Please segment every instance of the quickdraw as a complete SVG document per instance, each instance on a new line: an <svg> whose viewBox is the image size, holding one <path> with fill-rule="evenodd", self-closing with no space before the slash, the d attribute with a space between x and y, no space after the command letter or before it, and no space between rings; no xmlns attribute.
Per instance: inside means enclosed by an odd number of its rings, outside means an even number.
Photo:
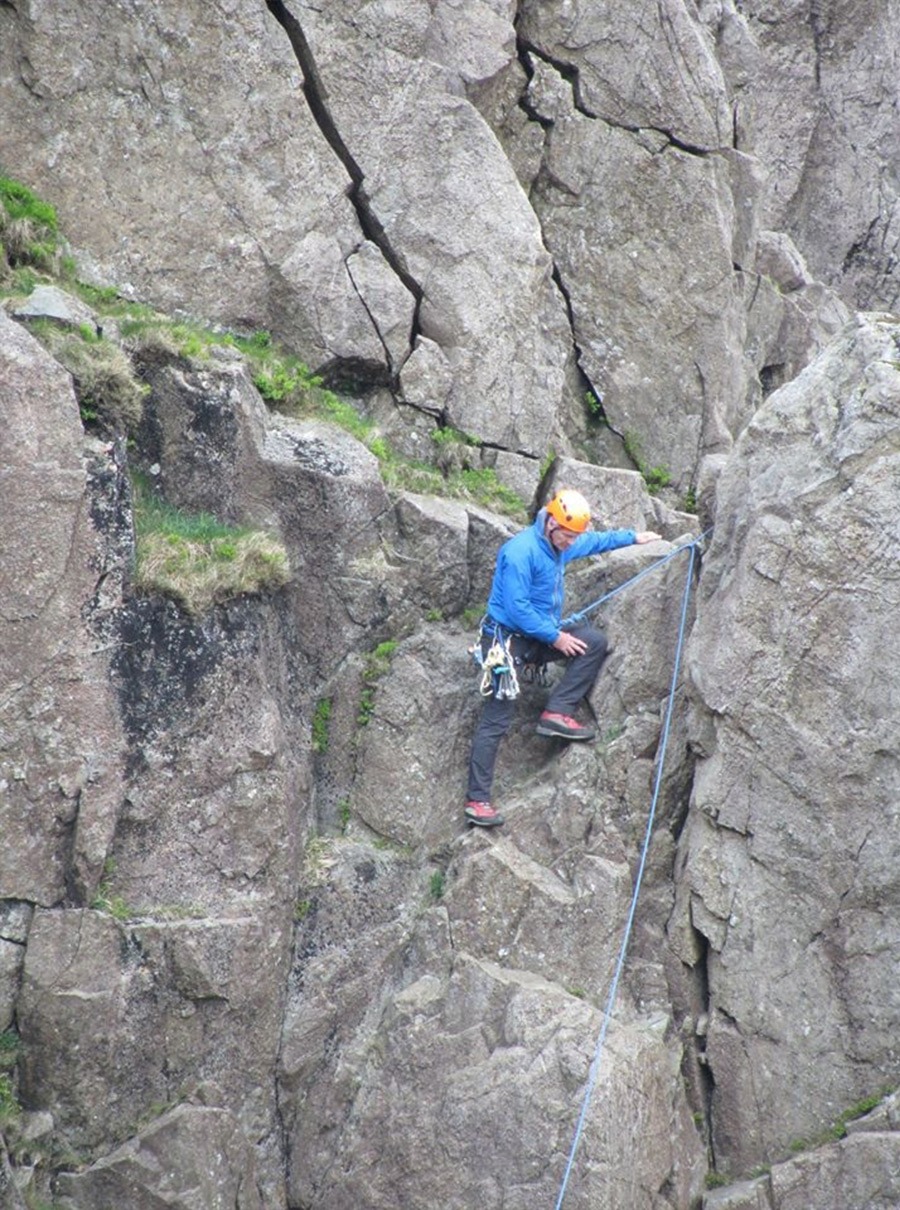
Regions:
<svg viewBox="0 0 900 1210"><path fill-rule="evenodd" d="M485 623L483 619L476 642L468 649L476 664L483 670L480 691L483 696L492 696L501 700L514 700L519 694L519 684L510 643L511 636L505 635L499 627L494 627L493 640L486 654L483 654L483 639Z"/></svg>

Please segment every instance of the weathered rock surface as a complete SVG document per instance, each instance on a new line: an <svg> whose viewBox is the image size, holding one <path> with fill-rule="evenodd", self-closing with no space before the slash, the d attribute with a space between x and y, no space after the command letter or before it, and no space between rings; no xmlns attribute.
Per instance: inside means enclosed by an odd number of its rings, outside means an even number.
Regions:
<svg viewBox="0 0 900 1210"><path fill-rule="evenodd" d="M98 862L90 906L66 894L75 860L59 849L61 891L30 918L40 890L19 878L4 894L5 1011L22 1045L17 1087L24 1106L53 1114L53 1136L88 1162L55 1190L74 1208L99 1206L109 1196L184 1205L238 1195L238 1204L280 1206L296 1197L330 1205L357 1181L333 1171L332 1142L349 1147L348 1123L367 1149L392 1128L380 1072L362 1060L378 1037L387 1080L405 1085L407 1110L420 1125L396 1151L409 1204L429 1204L433 1194L420 1161L426 1139L447 1128L432 1091L468 1012L491 1040L473 1067L447 1074L458 1140L441 1182L455 1172L461 1198L481 1196L480 1162L460 1168L470 1134L514 1087L537 1124L547 1095L557 1103L557 1142L505 1160L502 1131L495 1144L502 1175L483 1196L499 1206L507 1180L523 1187L523 1205L549 1197L588 1065L597 1009L612 967L630 880L627 848L597 806L613 785L636 815L645 807L665 674L633 690L650 714L633 733L629 721L607 757L570 753L566 793L552 793L558 745L535 745L530 732L540 693L531 689L501 771L522 838L495 850L458 834L459 783L477 700L467 631L450 620L486 598L494 552L511 527L480 508L401 493L391 507L365 448L333 427L267 416L238 361L198 368L155 366L143 439L159 485L179 506L272 525L288 542L298 581L270 601L242 599L195 620L164 599L121 597L94 624L102 637L110 708L119 722L117 811ZM623 999L609 1064L643 1071L658 1089L654 1183L672 1181L684 1202L703 1172L702 1149L678 1073L683 1042L666 1025L663 962L651 953ZM45 354L10 326L10 345L32 353L34 381L10 403L38 429L37 399L72 397ZM410 1007L427 993L435 1045L397 1072ZM234 1159L203 1186L193 1160L159 1173L160 1148L185 1157L196 1145L205 1155L227 1147ZM615 1128L618 1181L633 1167L625 1118L600 1109L588 1136ZM309 737L315 702L327 693L336 704L325 752L313 753ZM374 634L414 629L384 663L369 664ZM393 1163L384 1163L370 1195L386 1207L399 1196ZM234 1131L252 1147L256 1177L234 1194L244 1168ZM94 511L96 541L120 535L119 515ZM80 474L77 500L110 498L109 486ZM17 480L23 502L42 495L43 484L27 475ZM91 578L61 595L73 604L96 590ZM485 1105L471 1099L472 1080L494 1089ZM192 1108L215 1085L217 1113ZM503 920L518 918L516 944L504 942ZM568 981L572 967L591 975L586 988ZM347 839L316 840L314 822ZM562 928L569 940L561 951L547 943ZM324 521L343 542L320 540ZM546 1074L528 1056L547 1051ZM434 727L436 692L445 722ZM663 916L647 935L659 943ZM634 498L635 516L654 509Z"/></svg>
<svg viewBox="0 0 900 1210"><path fill-rule="evenodd" d="M894 308L897 302L898 190L896 167L900 153L896 115L890 112L895 91L896 21L889 5L871 0L849 6L831 2L823 5L761 2L707 6L716 23L719 60L733 92L736 131L739 143L770 168L763 183L762 226L785 232L797 243L816 278L836 289L850 306L863 309Z"/></svg>
<svg viewBox="0 0 900 1210"><path fill-rule="evenodd" d="M253 1151L247 1139L227 1110L183 1105L176 1108L86 1172L65 1175L60 1182L61 1205L100 1210L112 1206L128 1206L135 1210L150 1210L156 1206L173 1204L207 1210L259 1210L264 1205L255 1182Z"/></svg>
<svg viewBox="0 0 900 1210"><path fill-rule="evenodd" d="M310 909L300 927L292 997L282 1052L282 1096L292 1155L290 1200L311 1205L432 1206L436 1197L449 1206L541 1205L552 1195L573 1123L573 1100L579 1098L600 1016L571 991L532 972L538 957L524 947L495 947L505 914L512 913L522 931L542 932L545 950L555 927L565 922L587 940L591 933L594 886L586 884L579 893L522 856L505 889L517 896L512 902L499 882L495 904L479 899L477 882L446 874L446 907L438 905L424 878L405 886L400 872L409 859L337 840L328 852L329 876L312 893ZM635 1206L654 1204L643 1184L675 1183L682 1205L697 1188L702 1162L698 1139L683 1099L672 1082L678 1052L666 1038L664 1016L621 1021L614 1029L586 1138L582 1188L595 1195L611 1180ZM626 1070L638 1070L658 1088L647 1136L653 1139L654 1173L638 1175L633 1160L633 1139L622 1128L620 1090L632 1082ZM363 960L358 931L347 924L364 919L371 942ZM335 1165L335 1143L352 1135L356 1142ZM481 928L466 930L461 912L481 919ZM467 839L457 855L461 870L466 868ZM474 844L476 852L488 857L492 847Z"/></svg>
<svg viewBox="0 0 900 1210"><path fill-rule="evenodd" d="M499 835L461 833L459 811L479 678L467 651L508 521L477 506L386 489L371 451L331 424L268 415L237 356L147 364L147 420L134 448L85 440L68 376L0 311L0 1089L23 1109L0 1125L0 1205L19 1210L35 1198L71 1209L154 1208L546 1207L556 1198L619 950L652 799L658 808L623 974L573 1179L572 1201L640 1210L859 1210L899 1202L895 1096L832 1142L787 1159L796 1139L817 1139L853 1105L900 1083L897 1049L897 523L900 326L888 313L850 314L896 303L897 127L893 93L899 28L890 4L667 0L637 16L613 4L485 0L352 4L122 4L115 12L20 0L0 10L0 166L56 204L82 274L172 310L248 331L265 328L358 397L398 450L435 461L432 426L449 423L484 443L478 457L526 498L569 482L597 501L598 523L659 529L666 541L572 569L570 607L599 598L668 553L673 559L596 614L613 648L592 700L600 742L572 749L533 735L544 690L527 684L498 765L496 792L509 823ZM170 599L132 596L129 460L142 462L173 504L272 529L288 547L294 579L274 596L239 598L192 619ZM692 636L668 733L666 709L688 566L700 586L683 616ZM669 470L674 486L651 498L640 471ZM702 528L715 527L702 557L677 550ZM702 1193L707 1168L736 1184Z"/></svg>
<svg viewBox="0 0 900 1210"><path fill-rule="evenodd" d="M4 520L0 551L4 636L0 654L0 790L4 803L0 880L4 898L51 906L70 896L89 898L96 886L115 827L122 791L122 726L108 681L109 657L95 624L120 604L128 549L123 533L114 449L85 441L70 378L27 333L0 311L0 409L3 419L0 507Z"/></svg>
<svg viewBox="0 0 900 1210"><path fill-rule="evenodd" d="M389 389L394 399L506 450L541 460L548 445L571 454L586 446L623 465L666 466L680 492L696 484L701 459L727 450L761 396L807 364L841 321L839 296L852 305L893 306L898 151L888 69L897 30L876 0L844 13L835 5L709 3L696 12L673 0L638 21L616 5L488 2L391 4L304 6L273 1L251 5L122 7L114 33L98 15L69 4L5 6L0 15L0 98L16 119L0 131L0 161L56 204L85 274L157 303L242 329L270 329L336 382ZM811 271L802 293L784 302L770 278L762 230L792 241ZM588 385L601 401L612 428L599 436L586 430L583 397Z"/></svg>
<svg viewBox="0 0 900 1210"><path fill-rule="evenodd" d="M773 395L747 428L720 479L716 530L704 570L690 652L700 755L680 860L678 932L682 956L704 961L711 1005L705 1056L712 1078L714 1148L740 1171L783 1152L791 1140L816 1134L849 1105L899 1076L893 1024L897 1017L896 938L886 920L897 907L898 885L894 845L900 784L894 737L896 713L891 669L900 661L895 612L900 566L897 559L900 392L900 327L887 316L860 317L809 369Z"/></svg>
<svg viewBox="0 0 900 1210"><path fill-rule="evenodd" d="M16 1089L31 1114L52 1114L51 1135L89 1161L55 1186L70 1210L98 1210L110 1197L175 1204L431 1206L438 1187L444 1204L542 1205L555 1194L602 1020L651 799L658 812L622 982L574 1176L580 1198L687 1208L700 1197L707 1147L692 1118L703 1113L719 1170L739 1175L783 1156L791 1139L817 1134L854 1102L893 1079L893 851L874 839L892 834L897 772L891 754L890 680L867 673L892 652L899 327L879 315L860 318L813 366L771 396L738 442L719 478L715 537L704 559L690 649L691 716L676 710L661 782L655 768L678 633L696 523L647 497L638 474L561 459L553 473L601 501L601 522L667 526L672 541L573 567L569 587L572 609L594 602L645 569L639 584L599 607L613 649L591 702L602 727L597 747L567 749L532 734L545 691L527 684L498 765L496 790L510 823L501 836L458 833L464 763L479 696L463 612L485 601L494 551L511 527L475 506L384 491L369 452L333 427L268 415L237 360L196 368L156 365L144 440L162 488L183 506L268 524L286 538L299 578L270 601L240 599L197 621L160 599L128 599L120 465L113 447L71 456L73 512L93 518L81 531L106 588L61 556L40 600L67 601L76 655L102 637L102 711L63 736L74 754L112 718L118 738L114 801L93 864L49 835L40 839L61 873L48 891L44 864L11 866L3 878L2 1010L22 1046ZM894 1161L889 1108L865 1135L776 1166L765 1180L707 1196L710 1206L789 1208L833 1190L861 1207ZM22 434L37 434L58 405L75 452L82 444L69 385L32 341L7 322L8 385L28 368L28 386L5 396ZM40 550L58 523L23 437L6 480ZM490 1178L469 1141L489 1124ZM4 734L9 756L30 727L28 714ZM311 744L313 714L329 700L327 733ZM71 825L77 838L94 819L77 799ZM4 792L4 823L16 820L16 796ZM322 521L346 540L322 543ZM181 1159L162 1174L161 1153Z"/></svg>
<svg viewBox="0 0 900 1210"><path fill-rule="evenodd" d="M707 1194L703 1200L703 1210L797 1210L811 1206L840 1206L847 1210L866 1210L871 1207L896 1205L900 1196L900 1136L897 1132L897 1099L895 1093L867 1116L847 1123L847 1137L775 1166L768 1175Z"/></svg>

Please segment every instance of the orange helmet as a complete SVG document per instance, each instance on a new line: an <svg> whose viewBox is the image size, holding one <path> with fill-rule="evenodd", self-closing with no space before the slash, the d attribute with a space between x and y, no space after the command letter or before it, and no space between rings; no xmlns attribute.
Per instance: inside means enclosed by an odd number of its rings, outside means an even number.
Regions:
<svg viewBox="0 0 900 1210"><path fill-rule="evenodd" d="M548 514L554 518L561 527L576 533L582 533L586 531L591 520L590 508L585 498L578 492L572 489L562 489L556 493L546 506Z"/></svg>

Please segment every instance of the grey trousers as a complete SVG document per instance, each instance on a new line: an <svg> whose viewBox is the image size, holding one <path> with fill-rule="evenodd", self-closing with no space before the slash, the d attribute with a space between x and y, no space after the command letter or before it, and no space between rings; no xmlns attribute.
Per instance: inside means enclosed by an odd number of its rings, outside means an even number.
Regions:
<svg viewBox="0 0 900 1210"><path fill-rule="evenodd" d="M518 669L522 664L567 661L565 672L546 702L545 710L571 715L578 703L590 693L607 653L608 645L604 634L585 622L566 627L568 632L583 640L588 645L585 653L568 659L554 648L540 641L518 636L512 639L512 651ZM474 734L469 763L467 800L490 802L495 765L501 740L508 730L514 717L516 701L489 696L485 698L481 714ZM481 644L485 656L493 638L486 634Z"/></svg>

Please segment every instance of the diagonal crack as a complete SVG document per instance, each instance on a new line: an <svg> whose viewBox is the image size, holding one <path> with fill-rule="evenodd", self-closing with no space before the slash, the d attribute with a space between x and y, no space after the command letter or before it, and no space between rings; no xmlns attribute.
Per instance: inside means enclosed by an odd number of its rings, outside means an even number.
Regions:
<svg viewBox="0 0 900 1210"><path fill-rule="evenodd" d="M301 24L282 0L265 0L269 11L286 32L300 67L303 79L303 92L311 113L324 137L345 168L351 183L346 194L356 212L364 236L378 247L387 263L415 300L412 330L410 334L411 346L420 330L419 312L423 296L423 289L411 273L400 254L392 245L365 189L365 174L344 141L326 101L326 93L311 49Z"/></svg>
<svg viewBox="0 0 900 1210"><path fill-rule="evenodd" d="M580 70L577 65L557 58L520 36L517 40L519 59L530 81L534 73L528 62L529 56L541 61L553 69L571 87L573 108L580 115L594 121L600 121L612 128L636 134L648 131L659 135L666 139L666 145L701 158L711 154L711 148L694 145L678 138L670 129L651 126L641 126L624 122L594 111L583 100L580 78ZM524 92L519 104L529 118L546 128L552 126L552 121L544 118L533 109Z"/></svg>

